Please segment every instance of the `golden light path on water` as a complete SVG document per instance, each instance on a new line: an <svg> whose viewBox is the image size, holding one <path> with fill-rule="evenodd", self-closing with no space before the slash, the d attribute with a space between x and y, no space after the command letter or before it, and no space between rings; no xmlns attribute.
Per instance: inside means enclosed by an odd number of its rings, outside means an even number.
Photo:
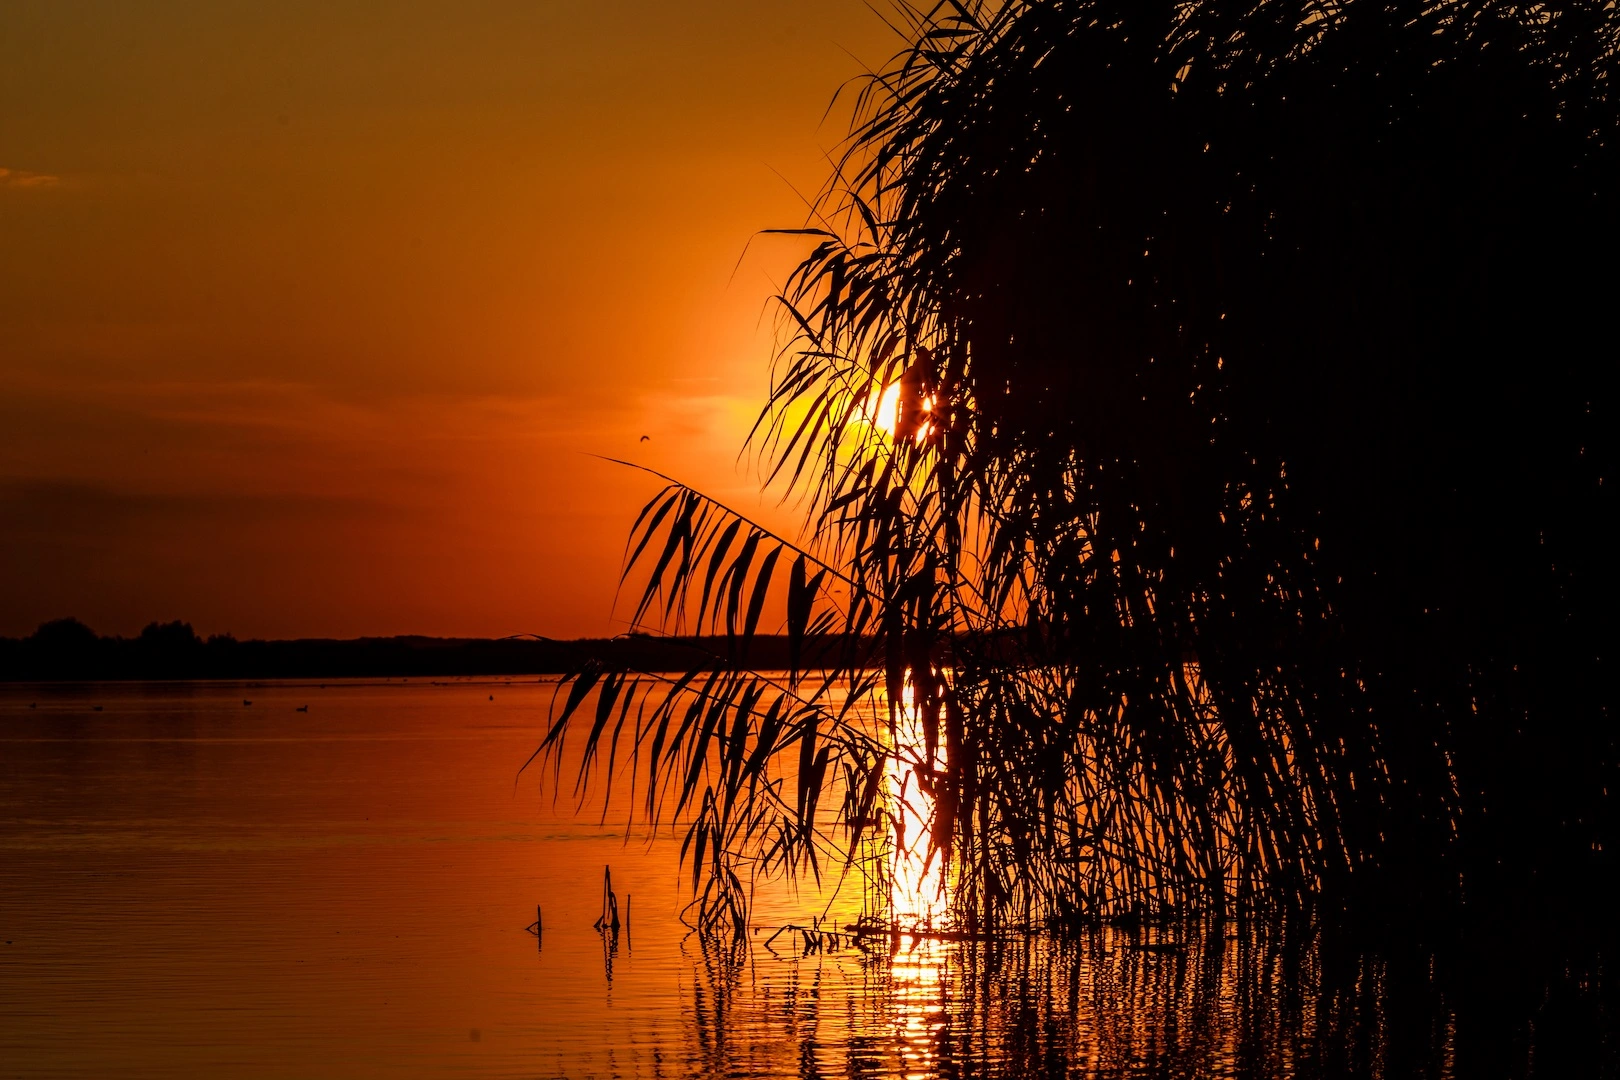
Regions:
<svg viewBox="0 0 1620 1080"><path fill-rule="evenodd" d="M892 710L893 750L886 764L892 823L888 871L888 898L892 925L905 930L926 931L942 926L948 913L949 896L945 853L934 849L931 831L935 800L927 791L921 775L928 769L924 724L910 677L906 678L899 707ZM938 1064L937 1033L946 1026L944 996L949 956L945 941L917 934L905 949L895 948L890 979L897 1040L907 1077L935 1076ZM946 763L941 759L933 765L942 769Z"/></svg>
<svg viewBox="0 0 1620 1080"><path fill-rule="evenodd" d="M934 848L931 832L935 802L923 778L929 768L923 720L916 702L914 685L907 678L899 708L893 710L893 750L887 762L887 784L891 807L892 834L889 861L889 899L892 921L902 929L935 929L942 924L948 912L946 853ZM947 763L937 755L931 767L941 771Z"/></svg>

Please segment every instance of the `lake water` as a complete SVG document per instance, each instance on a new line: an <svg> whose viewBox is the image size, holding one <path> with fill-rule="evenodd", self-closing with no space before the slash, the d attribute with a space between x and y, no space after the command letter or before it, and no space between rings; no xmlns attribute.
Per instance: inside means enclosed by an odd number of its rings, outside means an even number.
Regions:
<svg viewBox="0 0 1620 1080"><path fill-rule="evenodd" d="M764 929L742 950L704 949L678 920L685 898L673 841L649 841L539 789L540 773L516 774L542 735L553 684L525 680L0 687L0 1077L461 1075L474 1077L761 1076L1395 1077L1614 1075L1616 1056L1612 995L1599 964L1563 964L1539 982L1502 957L1442 960L1419 948L1366 953L1326 950L1309 935L1195 926L975 947L926 942L808 955ZM761 896L755 921L768 928L824 910L828 897L777 889ZM630 929L614 943L593 931L607 863L618 895L630 898ZM860 897L838 896L834 913L854 911ZM543 908L543 936L525 930Z"/></svg>

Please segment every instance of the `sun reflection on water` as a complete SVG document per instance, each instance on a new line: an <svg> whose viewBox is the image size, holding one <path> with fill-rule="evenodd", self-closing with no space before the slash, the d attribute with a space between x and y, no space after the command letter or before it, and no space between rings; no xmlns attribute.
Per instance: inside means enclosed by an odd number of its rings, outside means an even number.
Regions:
<svg viewBox="0 0 1620 1080"><path fill-rule="evenodd" d="M893 750L886 768L892 832L888 868L888 896L891 924L904 931L940 929L945 922L949 907L948 852L935 848L931 835L935 806L928 774L945 770L946 764L940 752L929 762L924 724L911 679L907 677L899 707L893 710Z"/></svg>
<svg viewBox="0 0 1620 1080"><path fill-rule="evenodd" d="M888 991L894 1012L894 1036L903 1076L920 1078L938 1076L941 1041L948 1029L947 984L948 944L937 939L920 938L895 953L891 959Z"/></svg>

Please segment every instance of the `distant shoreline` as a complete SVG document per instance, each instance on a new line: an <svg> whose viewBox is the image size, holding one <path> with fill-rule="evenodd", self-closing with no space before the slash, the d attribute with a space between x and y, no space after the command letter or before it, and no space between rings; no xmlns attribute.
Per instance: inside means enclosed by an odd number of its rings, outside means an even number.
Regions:
<svg viewBox="0 0 1620 1080"><path fill-rule="evenodd" d="M655 637L642 635L566 641L529 638L438 638L414 635L341 639L238 640L228 636L197 637L186 623L154 624L135 638L98 636L75 620L59 620L27 638L0 638L0 682L99 681L157 681L183 679L388 678L543 675L564 674L591 660L646 671L682 671L720 666L730 654L726 637ZM789 668L792 650L786 636L754 636L738 658L752 668L766 670ZM816 660L836 648L836 642L807 643L801 663Z"/></svg>

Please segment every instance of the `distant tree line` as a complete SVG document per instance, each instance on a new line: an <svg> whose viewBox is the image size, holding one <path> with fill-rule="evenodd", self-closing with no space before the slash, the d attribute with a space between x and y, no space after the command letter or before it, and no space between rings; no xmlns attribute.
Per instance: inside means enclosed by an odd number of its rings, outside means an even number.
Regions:
<svg viewBox="0 0 1620 1080"><path fill-rule="evenodd" d="M0 638L0 681L317 678L564 674L591 660L647 671L683 670L722 662L725 645L702 637L660 638L638 635L619 638L560 641L525 636L494 639L440 638L421 636L369 637L350 639L240 640L230 634L198 635L188 621L152 622L135 637L103 636L75 617L46 622L27 638ZM751 661L765 667L786 667L789 658L786 638L760 637L748 644Z"/></svg>

